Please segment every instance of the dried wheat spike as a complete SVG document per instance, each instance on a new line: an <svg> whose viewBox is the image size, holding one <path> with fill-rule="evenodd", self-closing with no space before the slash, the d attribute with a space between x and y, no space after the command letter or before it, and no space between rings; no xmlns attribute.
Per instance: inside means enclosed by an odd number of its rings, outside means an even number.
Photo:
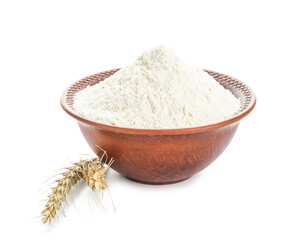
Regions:
<svg viewBox="0 0 299 240"><path fill-rule="evenodd" d="M103 190L108 188L107 182L105 178L106 172L110 167L113 162L113 159L111 159L108 164L107 161L107 157L106 158L105 163L102 161L104 156L107 156L106 154L105 152L102 157L96 161L88 162L84 163L83 167L84 171L83 176L86 180L87 183L92 190ZM103 166L105 165L103 164L107 164L107 167Z"/></svg>
<svg viewBox="0 0 299 240"><path fill-rule="evenodd" d="M98 189L99 190L103 190L108 188L107 182L105 179L105 175L107 170L113 162L112 158L108 164L107 161L107 155L105 151L101 158L95 158L88 160L81 160L80 162L74 163L71 167L67 168L67 171L62 174L62 178L56 181L58 186L52 188L52 192L49 196L48 202L46 204L44 209L41 213L42 217L43 215L42 221L43 223L50 222L55 218L57 212L61 207L62 203L66 200L66 197L70 190L76 183L82 179L86 180L87 184L91 187L92 190ZM105 163L102 161L104 156L106 156ZM107 164L106 169L104 165Z"/></svg>
<svg viewBox="0 0 299 240"><path fill-rule="evenodd" d="M101 190L107 189L108 187L107 183L105 179L106 170L102 163L98 163L92 162L94 163L89 164L88 177L89 181L87 182L91 189L94 190L96 189Z"/></svg>
<svg viewBox="0 0 299 240"><path fill-rule="evenodd" d="M43 215L42 221L44 224L49 221L50 222L56 216L56 212L60 209L62 204L65 200L67 195L72 187L80 180L83 178L82 168L78 166L75 165L67 169L67 171L62 174L62 178L56 181L57 182L57 186L53 188L52 189L52 193L47 197L49 197L48 201L45 206L44 210L41 213L42 217Z"/></svg>

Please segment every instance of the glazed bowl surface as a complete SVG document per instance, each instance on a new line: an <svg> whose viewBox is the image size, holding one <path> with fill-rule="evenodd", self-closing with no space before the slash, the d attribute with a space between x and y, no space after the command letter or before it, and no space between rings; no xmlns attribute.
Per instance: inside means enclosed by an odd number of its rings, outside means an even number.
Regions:
<svg viewBox="0 0 299 240"><path fill-rule="evenodd" d="M224 121L210 125L200 127L176 129L140 129L126 128L108 125L92 121L76 113L73 107L73 98L76 93L89 85L93 85L103 80L118 71L120 69L116 69L98 73L84 78L70 85L63 93L61 99L61 105L66 112L77 120L82 133L90 147L98 156L102 156L102 151L98 146L106 150L109 156L115 158L111 167L124 176L139 182L151 184L166 184L178 182L189 178L211 164L226 148L235 134L241 119L250 113L256 104L256 99L252 90L244 83L230 76L212 71L205 70L212 76L223 86L231 91L236 97L240 99L241 105L238 113L233 117Z"/></svg>

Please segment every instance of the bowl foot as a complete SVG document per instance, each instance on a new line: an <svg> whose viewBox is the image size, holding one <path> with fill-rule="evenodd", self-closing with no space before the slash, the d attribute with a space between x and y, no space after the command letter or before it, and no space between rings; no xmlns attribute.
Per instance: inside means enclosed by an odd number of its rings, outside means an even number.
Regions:
<svg viewBox="0 0 299 240"><path fill-rule="evenodd" d="M137 180L129 177L126 177L126 178L135 182L142 183L142 184L155 185L165 185L178 183L186 180L190 178L190 177L183 179L175 181L167 182L149 182Z"/></svg>

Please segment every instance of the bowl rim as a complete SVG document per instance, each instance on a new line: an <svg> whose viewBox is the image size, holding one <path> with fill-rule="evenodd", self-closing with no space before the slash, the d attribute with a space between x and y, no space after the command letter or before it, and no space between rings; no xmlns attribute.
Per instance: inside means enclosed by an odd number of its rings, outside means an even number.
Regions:
<svg viewBox="0 0 299 240"><path fill-rule="evenodd" d="M149 135L178 135L187 134L200 133L205 132L223 127L239 121L246 116L252 111L256 104L256 97L254 93L248 85L237 79L228 75L209 70L205 70L203 71L219 74L230 78L236 81L241 84L245 85L251 95L252 99L250 103L245 110L235 116L224 121L219 122L208 125L196 127L183 128L165 129L146 129L123 127L115 126L101 123L90 120L79 114L75 112L75 110L68 106L66 101L68 92L70 88L82 81L83 78L73 83L66 88L63 92L60 99L60 103L65 112L67 113L81 123L93 126L99 129L111 132L121 133L126 134ZM120 69L112 69L114 70L103 71L96 74L93 74L88 77L107 72L116 71Z"/></svg>

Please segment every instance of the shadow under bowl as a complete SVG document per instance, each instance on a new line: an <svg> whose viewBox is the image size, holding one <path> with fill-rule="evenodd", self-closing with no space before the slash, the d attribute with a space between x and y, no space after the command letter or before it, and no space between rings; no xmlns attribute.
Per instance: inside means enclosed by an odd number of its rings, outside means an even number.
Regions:
<svg viewBox="0 0 299 240"><path fill-rule="evenodd" d="M67 88L62 95L61 100L61 105L66 112L77 120L82 133L92 150L100 157L103 152L98 146L107 151L109 157L113 157L114 161L111 167L124 176L132 180L149 184L167 184L179 182L189 178L209 165L223 152L230 142L234 135L238 127L240 120L250 113L253 109L256 103L256 99L252 90L246 85L240 81L227 75L222 74L212 71L205 70L213 77L225 88L230 90L241 102L241 106L239 111L233 118L214 124L200 127L177 129L141 129L125 128L98 123L87 119L74 111L73 104L73 98L76 93L89 85L93 85L115 73L118 69L93 74L74 83Z"/></svg>

